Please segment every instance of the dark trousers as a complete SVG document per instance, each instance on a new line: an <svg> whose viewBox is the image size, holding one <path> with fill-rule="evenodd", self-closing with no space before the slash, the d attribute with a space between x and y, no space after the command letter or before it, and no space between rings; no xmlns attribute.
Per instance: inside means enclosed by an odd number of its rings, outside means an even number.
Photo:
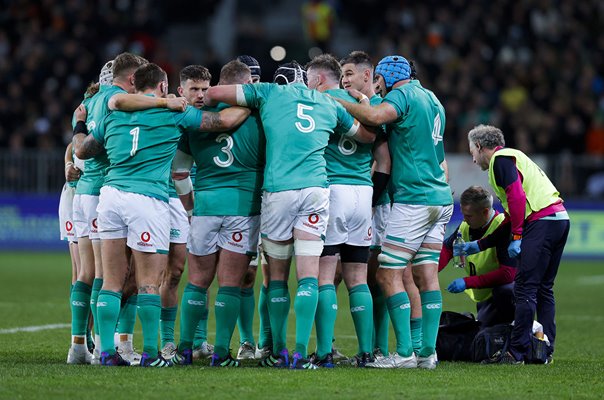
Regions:
<svg viewBox="0 0 604 400"><path fill-rule="evenodd" d="M481 329L499 324L505 323L510 324L514 319L515 310L514 301L514 282L492 288L492 296L487 300L477 303L477 319L481 325Z"/></svg>
<svg viewBox="0 0 604 400"><path fill-rule="evenodd" d="M528 353L531 339L533 319L536 311L538 321L543 325L545 333L548 337L553 349L556 335L555 314L555 304L553 287L563 250L567 240L570 224L569 220L538 220L525 224L521 246L520 262L515 279L515 323L512 333L510 350L516 359L523 360Z"/></svg>

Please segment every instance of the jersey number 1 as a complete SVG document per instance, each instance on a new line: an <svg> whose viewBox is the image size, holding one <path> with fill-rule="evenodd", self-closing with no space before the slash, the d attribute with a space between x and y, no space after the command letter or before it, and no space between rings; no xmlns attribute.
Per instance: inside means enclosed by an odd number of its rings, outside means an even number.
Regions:
<svg viewBox="0 0 604 400"><path fill-rule="evenodd" d="M139 127L136 127L131 130L130 129L130 134L133 138L132 139L132 148L130 152L130 156L133 157L136 153L138 147L139 135L140 130Z"/></svg>

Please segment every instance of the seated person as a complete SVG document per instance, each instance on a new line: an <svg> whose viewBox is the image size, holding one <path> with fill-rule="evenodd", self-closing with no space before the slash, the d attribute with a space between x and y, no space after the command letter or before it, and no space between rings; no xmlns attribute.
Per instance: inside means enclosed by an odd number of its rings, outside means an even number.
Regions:
<svg viewBox="0 0 604 400"><path fill-rule="evenodd" d="M513 322L515 312L513 291L517 260L509 258L507 249L510 237L510 224L504 221L504 215L492 208L493 198L488 191L479 186L471 186L462 193L460 200L464 220L456 230L445 240L441 253L439 263L439 272L446 267L453 257L453 245L458 232L461 232L464 242L476 241L480 248L485 250L479 253L466 256L465 270L467 277L454 279L446 289L452 293L459 293L464 291L471 299L477 303L477 318L482 328L502 323L509 323Z"/></svg>

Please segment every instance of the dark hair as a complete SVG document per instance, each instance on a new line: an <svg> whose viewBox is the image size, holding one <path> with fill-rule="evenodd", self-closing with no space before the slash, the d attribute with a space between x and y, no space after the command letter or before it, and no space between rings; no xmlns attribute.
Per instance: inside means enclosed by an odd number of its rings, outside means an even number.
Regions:
<svg viewBox="0 0 604 400"><path fill-rule="evenodd" d="M371 59L367 53L363 51L353 51L340 60L340 65L351 64L358 65L362 65L372 70L373 70L373 64L371 61Z"/></svg>
<svg viewBox="0 0 604 400"><path fill-rule="evenodd" d="M180 72L180 81L181 87L187 80L198 81L211 81L212 76L208 69L201 65L190 65L183 68Z"/></svg>
<svg viewBox="0 0 604 400"><path fill-rule="evenodd" d="M167 80L167 76L165 71L160 67L156 64L152 63L147 64L142 66L137 69L134 74L134 85L136 91L142 91L148 89L153 89L161 82Z"/></svg>
<svg viewBox="0 0 604 400"><path fill-rule="evenodd" d="M250 69L251 75L254 76L260 76L261 74L261 69L259 63L254 57L247 55L241 55L237 57L237 60L247 65Z"/></svg>
<svg viewBox="0 0 604 400"><path fill-rule="evenodd" d="M240 61L236 60L232 60L223 66L220 73L220 84L239 84L246 83L248 77L251 77L251 71L249 67L244 63Z"/></svg>
<svg viewBox="0 0 604 400"><path fill-rule="evenodd" d="M134 54L125 52L120 54L114 59L113 64L113 78L124 78L130 74L134 70L149 62L144 58Z"/></svg>
<svg viewBox="0 0 604 400"><path fill-rule="evenodd" d="M410 79L414 79L417 80L418 78L417 72L415 64L413 60L409 60L410 70L411 70L410 75Z"/></svg>
<svg viewBox="0 0 604 400"><path fill-rule="evenodd" d="M493 197L487 190L480 186L471 186L462 193L460 199L460 203L462 206L471 205L482 209L487 208L491 208L493 203Z"/></svg>
<svg viewBox="0 0 604 400"><path fill-rule="evenodd" d="M320 69L326 71L331 75L334 80L338 82L341 78L342 72L340 64L336 58L330 54L321 54L321 55L314 57L310 62L306 64L306 70L311 68L316 69Z"/></svg>

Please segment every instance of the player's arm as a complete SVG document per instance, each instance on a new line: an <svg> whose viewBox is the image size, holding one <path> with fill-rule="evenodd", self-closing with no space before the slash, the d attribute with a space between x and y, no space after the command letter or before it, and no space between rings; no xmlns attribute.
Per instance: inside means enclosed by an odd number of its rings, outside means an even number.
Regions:
<svg viewBox="0 0 604 400"><path fill-rule="evenodd" d="M188 215L191 216L193 211L194 205L193 188L192 181L190 177L190 171L193 165L194 160L192 156L177 148L172 164L171 171L176 191Z"/></svg>
<svg viewBox="0 0 604 400"><path fill-rule="evenodd" d="M398 118L398 114L395 108L387 102L383 102L376 106L370 106L368 97L357 91L351 90L348 92L360 102L356 103L351 103L337 98L335 99L343 105L350 114L351 114L364 125L377 126L389 123L394 121Z"/></svg>
<svg viewBox="0 0 604 400"><path fill-rule="evenodd" d="M87 113L85 106L81 103L75 111L76 124L74 128L72 143L75 154L79 159L85 160L93 157L103 151L103 146L93 137L95 136L89 134L85 121L86 121Z"/></svg>
<svg viewBox="0 0 604 400"><path fill-rule="evenodd" d="M250 109L243 107L234 106L222 110L219 112L210 112L206 111L202 113L202 118L199 130L203 132L222 132L231 130L237 127L243 123L251 113Z"/></svg>
<svg viewBox="0 0 604 400"><path fill-rule="evenodd" d="M108 103L110 110L130 111L136 111L154 108L166 108L175 111L184 111L187 105L187 100L183 97L171 97L165 98L135 94L118 93L111 97Z"/></svg>
<svg viewBox="0 0 604 400"><path fill-rule="evenodd" d="M217 105L220 102L232 105L239 105L246 106L245 98L243 94L243 90L242 85L219 85L210 87L206 92L204 99L205 105L212 107Z"/></svg>
<svg viewBox="0 0 604 400"><path fill-rule="evenodd" d="M72 151L73 144L69 143L67 146L64 157L65 169L65 177L67 182L70 182L78 180L80 176L80 170L75 166L73 158Z"/></svg>
<svg viewBox="0 0 604 400"><path fill-rule="evenodd" d="M438 269L439 272L445 268L453 257L453 243L457 235L459 229L459 225L456 230L450 236L446 238L441 249L439 260Z"/></svg>
<svg viewBox="0 0 604 400"><path fill-rule="evenodd" d="M391 159L387 140L383 136L377 138L373 148L373 155L374 159L372 179L373 186L372 207L376 205L383 192L387 187L391 171Z"/></svg>

